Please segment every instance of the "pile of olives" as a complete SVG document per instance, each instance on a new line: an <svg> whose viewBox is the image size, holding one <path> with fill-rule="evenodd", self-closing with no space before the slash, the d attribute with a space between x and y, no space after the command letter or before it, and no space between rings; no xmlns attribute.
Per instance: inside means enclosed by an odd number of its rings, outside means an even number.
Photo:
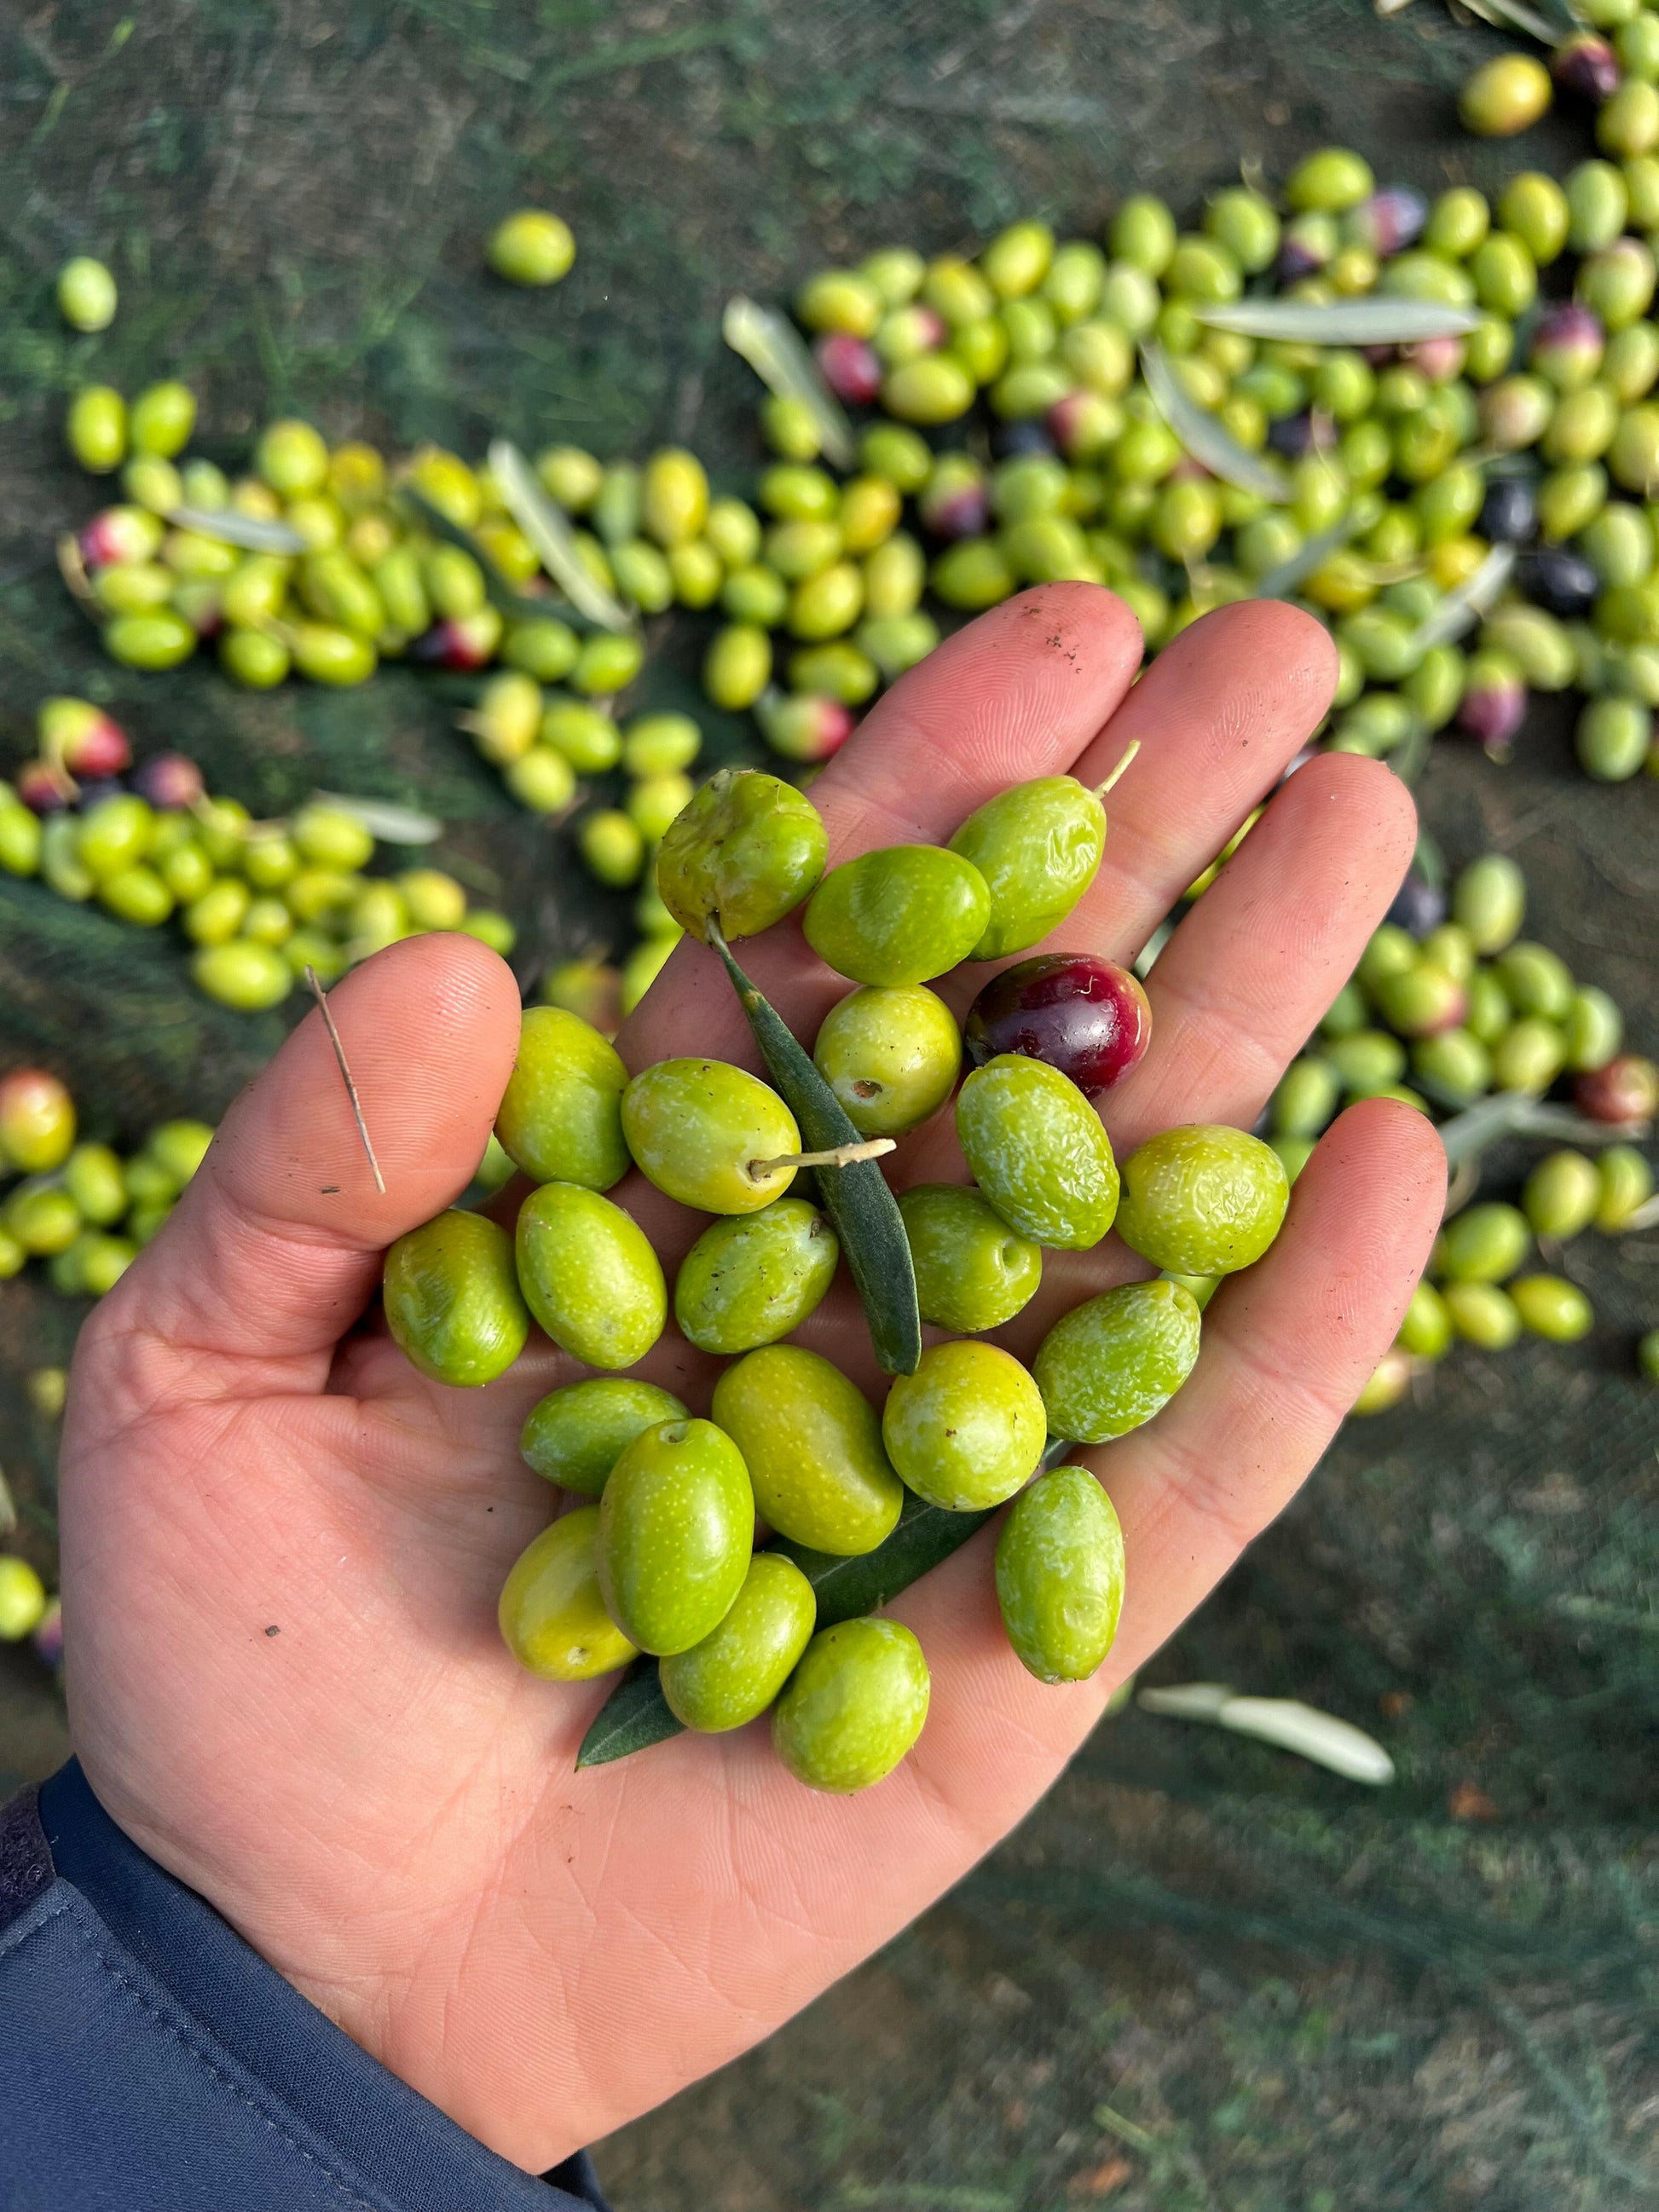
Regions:
<svg viewBox="0 0 1659 2212"><path fill-rule="evenodd" d="M345 806L313 800L288 819L257 823L238 800L207 796L197 764L180 755L157 755L135 767L125 732L90 702L64 696L46 701L39 713L40 757L0 788L0 867L18 877L38 877L59 896L82 903L94 899L118 919L152 928L175 918L195 948L191 971L200 989L222 1004L247 1012L273 1007L288 997L309 965L326 985L368 953L422 930L459 929L507 954L515 934L505 915L469 906L465 888L447 872L423 866L387 878L366 875L377 843L367 825Z"/></svg>
<svg viewBox="0 0 1659 2212"><path fill-rule="evenodd" d="M18 1274L31 1257L46 1260L54 1287L66 1295L99 1297L113 1286L139 1250L159 1230L204 1155L214 1133L209 1124L181 1119L152 1129L141 1149L124 1158L106 1143L77 1139L77 1115L69 1089L48 1070L24 1066L0 1077L0 1184L11 1183L0 1200L0 1280Z"/></svg>
<svg viewBox="0 0 1659 2212"><path fill-rule="evenodd" d="M897 845L825 869L826 833L808 799L770 775L723 770L671 825L658 857L658 891L681 927L721 951L800 910L805 941L853 988L823 1017L811 1050L766 1048L775 1085L731 1062L677 1057L630 1072L612 1045L573 1012L530 1009L495 1133L531 1182L510 1231L482 1214L452 1210L398 1241L386 1257L383 1301L392 1334L422 1373L449 1384L481 1386L512 1367L534 1322L592 1376L563 1385L533 1407L521 1443L532 1468L584 1502L538 1535L509 1575L499 1608L503 1637L524 1665L553 1680L587 1680L650 1654L674 1720L696 1730L737 1728L771 1708L777 1753L804 1783L838 1792L878 1782L910 1748L927 1716L928 1671L915 1636L879 1614L818 1626L811 1563L879 1554L908 1510L974 1516L1016 1499L998 1544L996 1587L1012 1644L1043 1680L1081 1680L1099 1667L1115 1632L1122 1586L1122 1542L1108 1497L1085 1468L1052 1464L1072 1444L1102 1444L1148 1421L1182 1385L1199 1353L1200 1307L1183 1281L1250 1266L1279 1231L1290 1181L1270 1146L1233 1127L1179 1127L1149 1139L1119 1168L1094 1103L1146 1049L1151 1012L1135 977L1093 956L1044 955L1000 970L974 1000L964 1032L934 983L960 964L1022 953L1064 921L1097 872L1108 827L1100 794L1063 775L1023 783L981 806L945 846ZM1101 1292L1054 1322L1027 1366L988 1337L1030 1304L1048 1249L1089 1250L1112 1230L1163 1275ZM823 1353L791 1340L826 1296L847 1257L877 1346L905 1300L914 1337L879 1408ZM869 1156L949 1109L973 1181L889 1190ZM631 1172L708 1219L668 1279L653 1245L617 1189ZM668 1328L714 1361L707 1415L635 1371ZM870 1216L837 1200L834 1179L874 1173L902 1261L876 1280L858 1264ZM809 1152L801 1134L828 1104L855 1141Z"/></svg>
<svg viewBox="0 0 1659 2212"><path fill-rule="evenodd" d="M1468 865L1445 895L1413 871L1304 1053L1288 1067L1267 1111L1266 1134L1294 1182L1321 1133L1341 1107L1362 1097L1389 1096L1445 1120L1494 1096L1538 1100L1557 1089L1577 1112L1586 1133L1644 1134L1659 1110L1659 1067L1623 1049L1623 1015L1606 991L1577 982L1557 952L1520 936L1527 909L1524 875L1508 856L1487 853ZM1381 1412L1402 1396L1416 1362L1437 1360L1460 1339L1487 1350L1502 1350L1527 1331L1565 1344L1585 1335L1594 1317L1581 1289L1556 1274L1518 1275L1536 1238L1553 1250L1587 1228L1616 1235L1640 1224L1654 1190L1654 1172L1635 1143L1609 1142L1593 1160L1578 1149L1555 1150L1534 1166L1519 1204L1473 1205L1449 1218L1428 1272L1441 1285L1420 1285L1396 1345L1359 1397L1356 1413ZM1493 1120L1489 1141L1507 1133L1502 1119Z"/></svg>

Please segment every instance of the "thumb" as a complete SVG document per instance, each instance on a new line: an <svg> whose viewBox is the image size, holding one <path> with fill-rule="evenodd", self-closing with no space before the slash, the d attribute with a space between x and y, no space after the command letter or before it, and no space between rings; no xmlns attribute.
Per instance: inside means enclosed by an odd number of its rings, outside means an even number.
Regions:
<svg viewBox="0 0 1659 2212"><path fill-rule="evenodd" d="M434 933L405 941L364 962L328 998L386 1188L379 1191L322 1014L314 1009L230 1109L205 1159L162 1231L95 1311L88 1329L95 1340L142 1340L189 1358L192 1394L233 1389L321 1389L337 1340L373 1295L386 1246L449 1204L468 1184L482 1156L518 1049L520 1005L512 973L499 957L465 935ZM213 1370L220 1360L238 1366L234 1380Z"/></svg>

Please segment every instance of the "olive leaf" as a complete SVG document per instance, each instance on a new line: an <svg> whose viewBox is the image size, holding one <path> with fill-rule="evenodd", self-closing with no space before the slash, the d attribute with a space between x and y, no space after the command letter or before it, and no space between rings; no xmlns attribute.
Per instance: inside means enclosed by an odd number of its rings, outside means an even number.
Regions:
<svg viewBox="0 0 1659 2212"><path fill-rule="evenodd" d="M610 631L628 632L634 629L633 615L588 570L566 515L545 494L525 456L509 440L493 439L488 451L488 465L511 515L534 548L544 568L572 605L592 625Z"/></svg>
<svg viewBox="0 0 1659 2212"><path fill-rule="evenodd" d="M728 301L722 318L722 335L727 345L748 363L776 397L805 404L815 419L825 455L840 469L851 470L857 458L850 422L794 328L785 317L739 295Z"/></svg>
<svg viewBox="0 0 1659 2212"><path fill-rule="evenodd" d="M233 508L204 509L182 504L172 509L166 518L173 526L241 549L260 553L295 556L312 550L308 542L289 526L274 520L246 515Z"/></svg>
<svg viewBox="0 0 1659 2212"><path fill-rule="evenodd" d="M1438 1127L1449 1164L1455 1168L1478 1158L1491 1145L1510 1136L1554 1140L1577 1145L1597 1146L1628 1141L1632 1134L1644 1134L1646 1124L1610 1124L1589 1119L1565 1106L1553 1104L1518 1091L1492 1093Z"/></svg>
<svg viewBox="0 0 1659 2212"><path fill-rule="evenodd" d="M1150 343L1141 348L1142 371L1146 388L1166 422L1186 452L1212 475L1274 503L1284 503L1291 494L1284 471L1269 459L1250 452L1237 441L1213 413L1198 404L1181 384L1161 346Z"/></svg>
<svg viewBox="0 0 1659 2212"><path fill-rule="evenodd" d="M867 1613L887 1602L951 1555L990 1518L993 1510L967 1513L947 1512L907 1492L899 1521L883 1544L857 1558L823 1553L780 1539L775 1548L797 1564L814 1589L817 1602L816 1626L820 1630ZM683 1732L662 1692L656 1659L641 1658L623 1677L586 1733L576 1759L578 1768L610 1763Z"/></svg>
<svg viewBox="0 0 1659 2212"><path fill-rule="evenodd" d="M876 1160L865 1158L818 1175L821 1200L837 1233L863 1307L878 1363L888 1374L914 1374L921 1352L920 1316L912 1257L898 1205ZM718 926L710 919L708 939L722 961L775 1085L794 1115L808 1152L826 1151L861 1143L860 1133L811 1058L769 1002L735 962Z"/></svg>
<svg viewBox="0 0 1659 2212"><path fill-rule="evenodd" d="M1468 335L1479 326L1481 318L1478 310L1430 301L1378 295L1321 304L1291 299L1247 299L1224 306L1200 306L1194 310L1199 321L1211 327L1250 337L1345 346L1413 343L1443 337Z"/></svg>
<svg viewBox="0 0 1659 2212"><path fill-rule="evenodd" d="M378 840L398 845L411 846L434 842L442 834L443 823L438 817L388 801L319 790L313 794L315 802L350 816Z"/></svg>

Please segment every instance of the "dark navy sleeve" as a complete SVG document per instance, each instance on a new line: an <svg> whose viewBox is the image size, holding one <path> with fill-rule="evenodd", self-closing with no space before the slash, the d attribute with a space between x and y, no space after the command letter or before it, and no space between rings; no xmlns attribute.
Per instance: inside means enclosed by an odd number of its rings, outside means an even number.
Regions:
<svg viewBox="0 0 1659 2212"><path fill-rule="evenodd" d="M363 2051L252 1950L205 1900L165 1873L109 1820L73 1761L40 1790L11 1800L0 1818L0 2212L605 2212L599 2185L585 2154L540 2179L498 2158Z"/></svg>

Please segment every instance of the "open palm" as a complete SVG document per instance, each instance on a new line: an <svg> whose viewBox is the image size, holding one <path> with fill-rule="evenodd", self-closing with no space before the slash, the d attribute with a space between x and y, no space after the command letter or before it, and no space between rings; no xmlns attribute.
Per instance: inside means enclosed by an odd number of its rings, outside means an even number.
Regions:
<svg viewBox="0 0 1659 2212"><path fill-rule="evenodd" d="M553 1502L515 1452L524 1413L573 1367L540 1337L508 1376L477 1392L422 1381L365 1312L386 1243L453 1200L480 1156L516 1049L519 1000L505 965L465 937L423 937L366 963L332 999L387 1184L376 1194L320 1022L312 1015L233 1109L171 1223L82 1331L65 1436L63 1502L72 1736L94 1790L125 1828L381 2061L502 2154L539 2171L759 2039L952 1884L1049 1786L1123 1676L1156 1649L1296 1489L1393 1333L1439 1218L1444 1158L1420 1115L1378 1100L1342 1116L1305 1170L1273 1250L1215 1297L1190 1382L1152 1424L1086 1457L1109 1489L1127 1532L1128 1594L1116 1650L1096 1680L1054 1690L1024 1674L1000 1631L986 1530L896 1604L931 1663L933 1705L917 1751L878 1790L847 1801L811 1795L775 1764L763 1725L577 1773L574 1751L610 1684L551 1685L516 1668L494 1625L500 1583ZM1122 605L1092 586L1030 591L979 620L897 684L814 787L836 860L894 841L941 841L994 790L1067 769L1097 782L1135 738L1143 750L1114 794L1105 865L1054 944L1125 959L1285 769L1325 708L1334 666L1323 631L1286 606L1243 604L1197 623L1132 687L1140 641ZM1194 1119L1248 1125L1349 971L1407 864L1415 825L1408 796L1374 763L1326 756L1298 772L1164 951L1151 980L1153 1043L1105 1115L1120 1156L1156 1129ZM743 1019L711 954L685 944L619 1040L630 1068L684 1051L757 1063ZM842 985L788 923L744 949L745 964L806 1041ZM1092 1254L1050 1254L1040 1296L1001 1338L1026 1354L1060 1310L1146 1267L1111 1240ZM800 1333L880 1395L857 1310L838 1292ZM947 1110L889 1161L899 1182L963 1176ZM618 1191L672 1267L700 1224L635 1177ZM715 1366L670 1332L642 1369L704 1411ZM939 985L963 1008L984 969Z"/></svg>

